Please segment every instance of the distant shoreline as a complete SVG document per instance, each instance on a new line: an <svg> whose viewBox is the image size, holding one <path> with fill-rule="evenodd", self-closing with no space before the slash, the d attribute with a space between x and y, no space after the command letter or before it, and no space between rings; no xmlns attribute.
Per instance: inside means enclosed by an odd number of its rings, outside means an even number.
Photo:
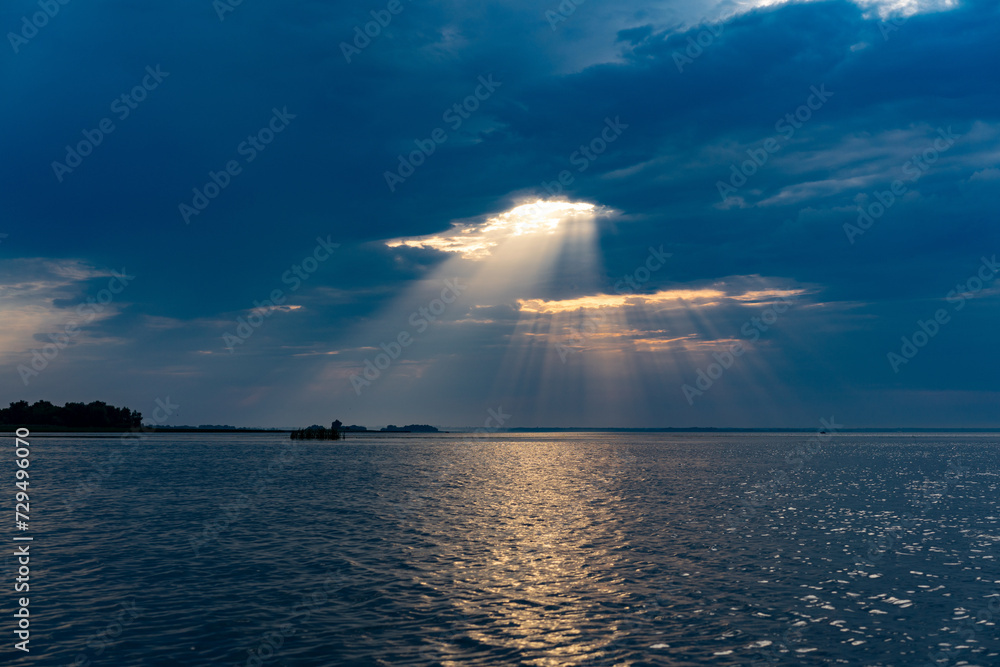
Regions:
<svg viewBox="0 0 1000 667"><path fill-rule="evenodd" d="M640 428L610 427L520 427L493 431L489 435L508 434L556 433L730 433L818 433L817 428L746 428L690 427ZM59 435L116 434L142 433L146 435L179 433L192 434L287 434L295 430L290 428L239 428L215 429L150 427L141 429L75 428L34 425L22 426L0 425L0 433L14 435L16 428L27 428L33 435L41 433ZM1000 433L1000 428L942 428L861 428L839 429L832 431L830 435L854 433L905 434L936 433ZM363 431L342 431L345 436L372 436L403 435L431 436L449 434L459 435L476 433L475 429L468 427L451 427L436 433L373 430Z"/></svg>
<svg viewBox="0 0 1000 667"><path fill-rule="evenodd" d="M0 433L14 433L17 428L26 428L30 431L44 433L70 433L74 434L97 433L120 433L125 434L134 432L153 433L157 432L166 433L288 433L294 430L289 428L281 429L265 429L243 428L221 429L177 428L152 427L132 428L71 427L44 425L24 425L18 426L3 424L0 428Z"/></svg>
<svg viewBox="0 0 1000 667"><path fill-rule="evenodd" d="M600 427L589 428L579 427L519 427L497 432L523 433L544 432L616 432L639 433L647 432L684 433L817 433L822 429L812 428L739 428L717 427L672 427L650 428ZM928 433L951 432L980 432L989 433L1000 432L1000 427L972 428L958 428L934 427L932 428L840 428L833 430L830 434L845 433Z"/></svg>

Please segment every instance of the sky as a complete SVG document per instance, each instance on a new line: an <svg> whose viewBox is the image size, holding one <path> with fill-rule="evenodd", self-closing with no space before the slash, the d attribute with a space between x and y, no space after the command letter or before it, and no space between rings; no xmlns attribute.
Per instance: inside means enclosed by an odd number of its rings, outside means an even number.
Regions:
<svg viewBox="0 0 1000 667"><path fill-rule="evenodd" d="M87 3L14 0L0 9L3 156L0 165L0 400L104 401L140 410L148 422L250 426L433 424L442 427L816 427L831 422L845 427L999 427L998 394L1000 129L1000 8L988 0L889 1L459 2L392 0L269 3L185 0L155 6L107 0Z"/></svg>

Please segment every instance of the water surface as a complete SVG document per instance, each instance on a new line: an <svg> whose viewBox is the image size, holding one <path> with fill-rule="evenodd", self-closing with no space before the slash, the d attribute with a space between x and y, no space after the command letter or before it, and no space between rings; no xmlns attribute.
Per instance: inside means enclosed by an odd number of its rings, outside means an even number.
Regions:
<svg viewBox="0 0 1000 667"><path fill-rule="evenodd" d="M820 442L805 435L562 434L359 436L341 443L294 441L276 435L162 434L137 443L116 438L34 438L32 466L32 651L29 658L5 644L2 659L9 664L62 665L771 665L991 665L1000 664L1000 589L997 437L974 435L841 435ZM3 572L10 579L15 568L9 555Z"/></svg>

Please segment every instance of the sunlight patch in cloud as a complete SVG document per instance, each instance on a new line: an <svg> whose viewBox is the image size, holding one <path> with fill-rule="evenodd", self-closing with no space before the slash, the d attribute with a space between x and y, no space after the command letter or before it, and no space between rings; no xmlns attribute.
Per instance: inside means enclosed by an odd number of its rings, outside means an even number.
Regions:
<svg viewBox="0 0 1000 667"><path fill-rule="evenodd" d="M916 14L950 10L958 7L958 0L852 0L860 7L873 10L879 17L896 16L910 16ZM790 4L817 1L815 0L750 0L735 3L735 11L729 10L733 15L756 9L770 7L783 4ZM724 10L734 6L727 2L720 3L720 9Z"/></svg>
<svg viewBox="0 0 1000 667"><path fill-rule="evenodd" d="M591 218L596 208L593 204L574 202L538 200L532 203L527 203L477 223L453 223L450 233L395 239L385 243L390 248L403 247L421 248L461 254L465 259L481 259L491 255L494 248L507 239L537 235L551 235L556 233L562 225L570 223L576 218L582 216Z"/></svg>
<svg viewBox="0 0 1000 667"><path fill-rule="evenodd" d="M533 313L560 313L607 308L619 308L629 306L667 308L707 307L717 305L723 300L728 299L746 303L762 303L781 298L793 298L807 293L805 289L772 289L752 290L740 293L729 293L717 287L663 290L645 295L629 295L599 294L561 300L528 299L517 301L521 311Z"/></svg>

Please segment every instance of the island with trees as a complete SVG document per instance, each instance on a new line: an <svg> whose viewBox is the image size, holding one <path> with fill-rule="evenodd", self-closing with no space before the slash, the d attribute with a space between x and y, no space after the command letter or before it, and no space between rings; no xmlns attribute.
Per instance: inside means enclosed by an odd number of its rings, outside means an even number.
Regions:
<svg viewBox="0 0 1000 667"><path fill-rule="evenodd" d="M327 440L342 440L347 433L441 433L436 427L424 424L414 424L403 426L390 425L379 430L371 430L363 426L355 425L346 426L339 420L335 420L329 428L317 425L297 429L279 428L249 428L220 424L209 424L198 426L142 426L142 413L125 407L117 407L101 401L84 402L68 402L62 407L41 399L32 404L22 400L10 403L9 407L0 409L0 431L12 432L19 428L27 428L33 431L66 432L123 432L139 430L173 433L259 433L290 432L292 439Z"/></svg>
<svg viewBox="0 0 1000 667"><path fill-rule="evenodd" d="M318 425L314 425L301 429L291 430L290 439L324 440L339 440L343 437L340 429L335 427L328 429Z"/></svg>
<svg viewBox="0 0 1000 667"><path fill-rule="evenodd" d="M318 425L313 425L305 428L293 430L290 435L291 439L339 440L344 438L346 433L441 433L436 427L424 424L414 424L403 426L389 425L377 431L370 430L365 427L356 425L346 426L339 420L335 420L328 429Z"/></svg>
<svg viewBox="0 0 1000 667"><path fill-rule="evenodd" d="M0 409L0 429L27 428L33 430L62 431L108 431L112 432L127 431L139 428L142 423L142 413L124 407L120 408L101 401L94 401L89 404L68 402L62 407L40 400L33 404L23 401L11 402L8 408Z"/></svg>

